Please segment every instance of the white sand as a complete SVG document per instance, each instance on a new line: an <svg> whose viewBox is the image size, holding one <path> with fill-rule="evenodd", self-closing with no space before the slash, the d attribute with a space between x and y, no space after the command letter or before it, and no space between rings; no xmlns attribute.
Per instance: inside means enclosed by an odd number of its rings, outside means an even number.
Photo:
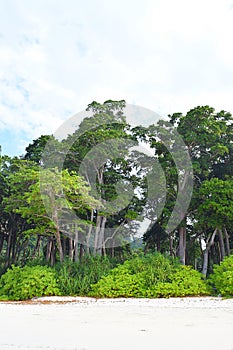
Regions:
<svg viewBox="0 0 233 350"><path fill-rule="evenodd" d="M40 298L39 301L48 302L54 301L49 304L42 304L35 300L33 304L7 303L0 303L0 350L28 349L71 350L135 350L139 349L178 350L233 350L233 299L208 298L187 298L155 299L151 300L145 299L103 299L99 300L88 298Z"/></svg>

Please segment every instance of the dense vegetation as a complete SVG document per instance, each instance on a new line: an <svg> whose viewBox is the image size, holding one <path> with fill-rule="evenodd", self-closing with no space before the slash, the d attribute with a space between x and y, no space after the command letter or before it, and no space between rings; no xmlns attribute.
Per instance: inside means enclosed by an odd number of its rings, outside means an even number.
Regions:
<svg viewBox="0 0 233 350"><path fill-rule="evenodd" d="M124 296L149 297L199 295L215 293L225 296L233 295L232 273L233 217L233 119L230 113L223 111L217 112L209 106L197 107L183 115L179 112L169 116L169 120L162 120L148 127L129 125L124 115L125 101L108 101L103 104L92 102L87 109L93 115L85 117L74 133L59 141L52 136L43 135L29 144L23 156L11 158L5 155L1 157L0 214L0 292L1 298L23 299L47 294L91 295L111 297ZM181 167L177 168L177 162L173 157L176 146L176 134L180 135L184 143L180 145L191 159L192 169L183 165L182 152L178 154ZM193 191L189 207L183 213L181 202L187 194L189 176L193 178ZM173 217L174 207L178 208L179 224L170 231L166 228ZM153 158L131 148L146 143L153 153ZM140 224L145 218L151 222L146 232L140 232ZM142 241L136 239L138 233L143 233ZM153 159L159 162L160 168L154 166ZM163 204L160 213L154 209ZM71 211L77 219L71 221Z"/></svg>

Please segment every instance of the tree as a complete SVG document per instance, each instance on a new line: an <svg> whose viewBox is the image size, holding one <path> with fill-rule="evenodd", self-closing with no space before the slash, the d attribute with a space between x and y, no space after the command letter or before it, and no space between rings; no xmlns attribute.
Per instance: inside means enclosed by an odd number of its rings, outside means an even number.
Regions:
<svg viewBox="0 0 233 350"><path fill-rule="evenodd" d="M24 234L35 234L40 236L55 237L57 246L59 253L60 261L63 261L64 255L61 239L62 224L66 215L67 208L70 207L75 210L91 210L93 206L97 206L98 202L94 198L89 195L89 188L84 180L74 172L70 173L66 169L61 172L56 169L40 169L36 166L32 167L27 164L22 163L18 171L10 176L11 187L15 189L6 201L7 210L19 214L28 221L26 222L31 225L29 229L24 231ZM65 233L72 235L72 228ZM47 255L51 257L51 245L50 248L50 254ZM77 217L77 230L79 223Z"/></svg>
<svg viewBox="0 0 233 350"><path fill-rule="evenodd" d="M229 177L224 180L213 178L203 182L199 192L200 204L198 208L198 212L199 216L198 225L205 228L207 230L212 230L213 233L211 233L207 236L204 254L203 266L202 273L206 276L208 265L208 258L210 249L214 242L216 235L218 235L219 241L220 260L223 260L226 255L230 255L230 246L228 230L232 228L233 222L233 178Z"/></svg>
<svg viewBox="0 0 233 350"><path fill-rule="evenodd" d="M171 135L170 139L171 147L173 147L173 138L172 133L174 133L172 125L184 141L186 150L192 162L193 171L194 189L192 200L188 209L185 213L180 210L180 216L182 219L178 228L179 238L178 254L182 263L185 264L186 254L186 247L187 233L186 235L187 219L195 221L195 213L199 204L197 197L200 186L203 181L211 178L216 170L216 165L225 162L228 157L229 151L231 147L232 135L230 131L232 127L232 118L231 114L224 111L216 113L214 109L208 106L198 107L190 110L185 116L178 112L169 116L169 124L165 121L161 121L159 124L171 130ZM179 172L172 156L171 149L173 148L165 147L162 137L156 131L158 126L151 126L147 132L151 147L155 149L155 152L166 174L167 186L167 202L165 207L168 216L174 204L177 200L176 195L181 191L182 195L186 197L185 180L187 182L190 169L183 170L183 180L178 188L177 183L177 179ZM163 133L163 129L160 128L158 132Z"/></svg>
<svg viewBox="0 0 233 350"><path fill-rule="evenodd" d="M80 124L76 132L63 141L69 149L64 165L67 169L76 171L83 175L85 179L92 187L92 192L98 200L102 202L102 208L91 212L89 219L93 224L88 234L89 240L94 234L94 254L106 254L106 248L120 245L123 237L129 235L133 226L132 219L136 217L137 213L133 208L139 209L139 202L134 192L138 182L132 173L133 165L130 159L129 148L138 143L130 132L130 126L126 123L126 119L123 112L125 105L125 101L115 101L109 100L101 104L95 101L88 105L87 110L93 113L92 117L86 117Z"/></svg>

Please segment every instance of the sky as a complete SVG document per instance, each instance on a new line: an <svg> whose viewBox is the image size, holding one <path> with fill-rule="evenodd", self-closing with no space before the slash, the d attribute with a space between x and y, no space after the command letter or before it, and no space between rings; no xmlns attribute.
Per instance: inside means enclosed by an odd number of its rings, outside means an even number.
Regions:
<svg viewBox="0 0 233 350"><path fill-rule="evenodd" d="M163 116L176 112L184 113L199 105L210 105L218 111L223 109L233 113L233 0L175 0L65 0L0 0L0 144L2 148L2 154L15 155L22 155L27 145L42 134L52 134L68 119L85 108L94 100L101 102L110 99L114 100L125 99L127 103L139 105L152 110Z"/></svg>

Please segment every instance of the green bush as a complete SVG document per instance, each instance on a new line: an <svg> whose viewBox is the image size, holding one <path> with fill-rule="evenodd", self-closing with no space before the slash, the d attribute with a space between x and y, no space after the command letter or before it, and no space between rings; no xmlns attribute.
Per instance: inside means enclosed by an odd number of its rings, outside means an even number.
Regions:
<svg viewBox="0 0 233 350"><path fill-rule="evenodd" d="M0 299L5 300L24 300L36 297L55 295L61 295L55 276L55 271L48 267L44 266L37 266L31 267L27 266L23 267L17 267L13 265L6 273L1 276L0 281Z"/></svg>
<svg viewBox="0 0 233 350"><path fill-rule="evenodd" d="M149 254L149 255L138 257L127 261L123 264L110 271L108 275L100 279L96 284L92 285L92 289L89 295L99 297L168 297L172 296L177 297L197 295L209 295L209 290L207 285L203 279L201 274L190 267L180 265L175 259L167 258L160 254Z"/></svg>
<svg viewBox="0 0 233 350"><path fill-rule="evenodd" d="M208 281L209 283L213 288L216 292L216 293L221 295L224 297L232 297L233 295L233 255L230 256L225 258L220 264L220 265L215 264L213 267L213 273L209 275Z"/></svg>
<svg viewBox="0 0 233 350"><path fill-rule="evenodd" d="M90 290L92 284L96 283L101 277L106 275L112 269L113 265L109 258L105 257L105 258L98 256L84 256L81 261L77 262L72 262L68 260L60 264L60 263L55 266L56 271L56 275L58 280L59 289L61 290L62 295L79 295L86 296Z"/></svg>
<svg viewBox="0 0 233 350"><path fill-rule="evenodd" d="M92 285L92 289L89 293L89 296L117 298L118 297L143 297L146 292L145 274L144 272L132 274L129 271L127 264L126 263L121 266L119 266L114 269L110 271L109 275L102 277L96 284Z"/></svg>
<svg viewBox="0 0 233 350"><path fill-rule="evenodd" d="M203 279L202 275L198 271L194 270L189 266L180 266L175 273L171 275L168 282L160 282L155 286L154 291L152 289L152 296L157 297L176 297L193 296L208 295L210 294L210 290L207 285Z"/></svg>

